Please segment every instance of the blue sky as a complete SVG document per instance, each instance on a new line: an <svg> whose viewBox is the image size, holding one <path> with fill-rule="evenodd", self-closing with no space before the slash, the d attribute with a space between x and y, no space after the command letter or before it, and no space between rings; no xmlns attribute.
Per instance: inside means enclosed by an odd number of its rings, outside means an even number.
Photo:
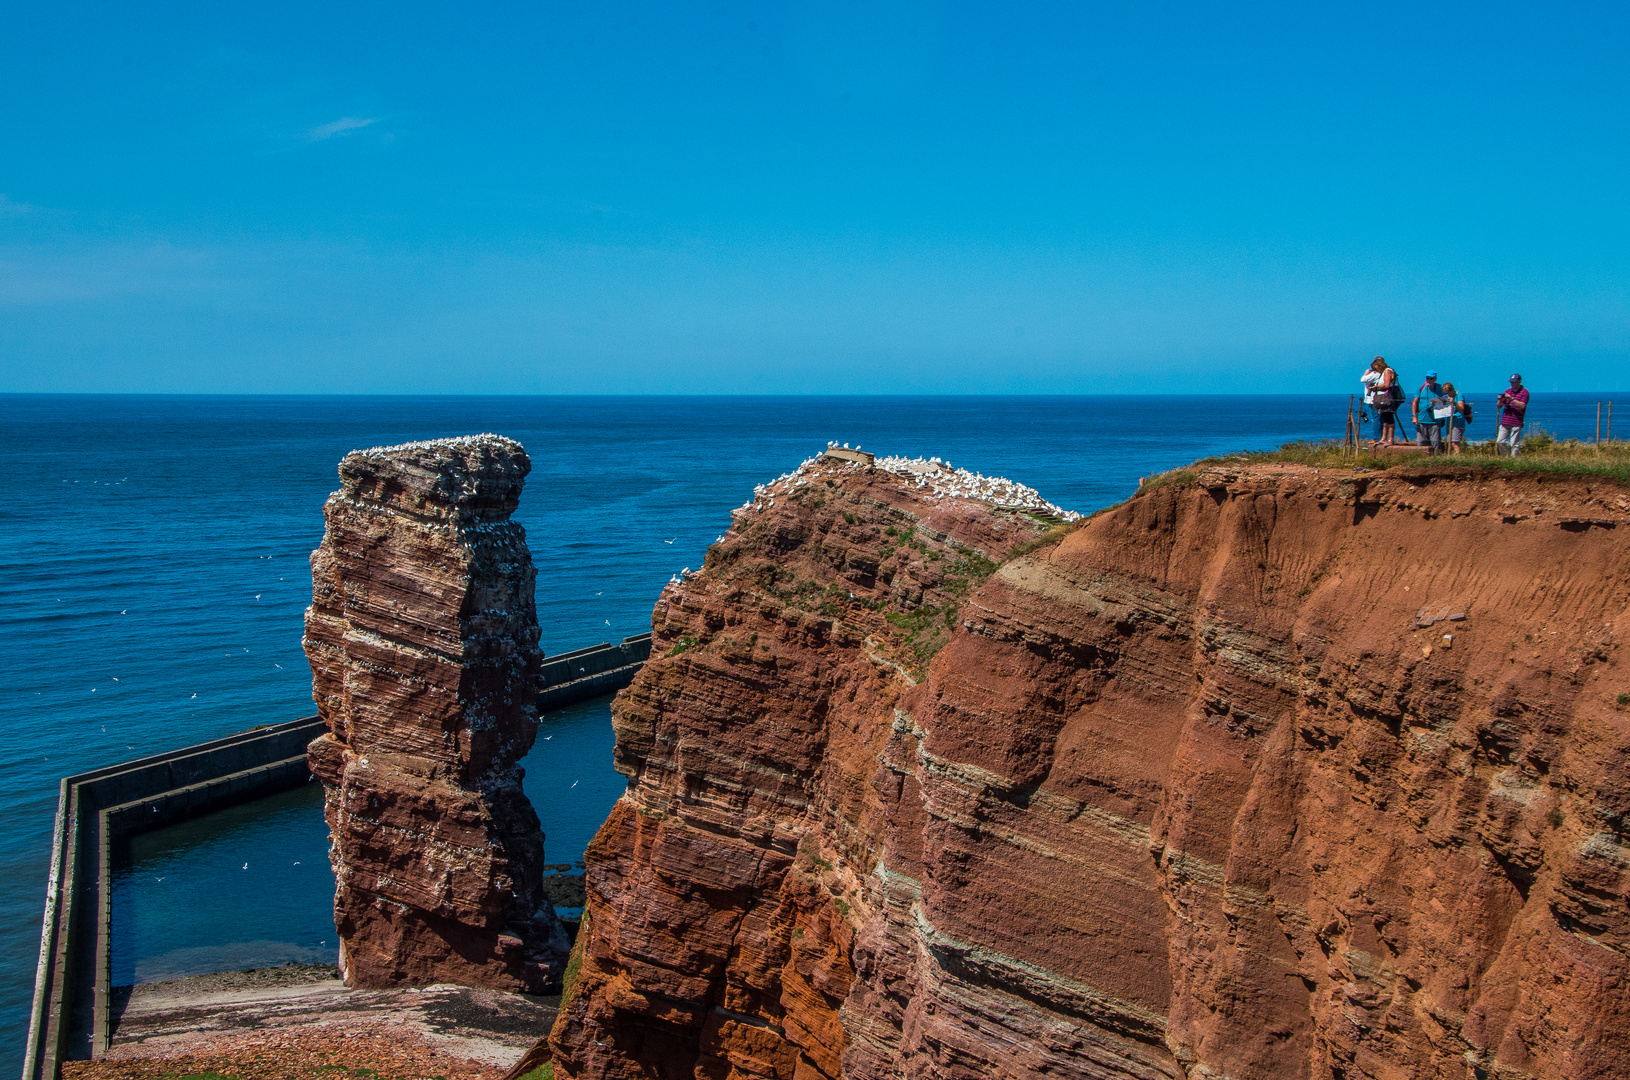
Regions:
<svg viewBox="0 0 1630 1080"><path fill-rule="evenodd" d="M452 393L1252 392L1349 390L1367 357L1384 352L1406 372L1436 365L1469 387L1496 387L1517 367L1537 389L1590 390L1630 386L1630 5L738 4L60 5L13 6L0 55L0 391Z"/></svg>

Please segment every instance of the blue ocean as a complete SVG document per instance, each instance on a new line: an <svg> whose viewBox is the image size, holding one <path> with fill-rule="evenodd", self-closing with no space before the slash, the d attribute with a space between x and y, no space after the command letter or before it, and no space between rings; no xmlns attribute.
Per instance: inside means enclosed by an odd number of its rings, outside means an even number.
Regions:
<svg viewBox="0 0 1630 1080"><path fill-rule="evenodd" d="M20 1048L26 1028L59 777L313 713L309 673L299 640L310 587L308 556L322 536L322 502L337 485L336 464L350 449L487 431L519 439L534 463L519 510L537 567L537 609L548 654L649 630L650 608L668 577L702 558L754 485L787 471L834 439L881 453L939 456L959 466L1024 482L1061 507L1085 512L1128 497L1141 478L1210 454L1341 435L1348 397L518 398L0 396L0 464L10 492L0 512L0 650L13 672L0 688L6 830L1 838L0 1045ZM116 983L301 960L333 960L336 948L320 789L308 788L136 838L114 893ZM611 767L608 698L545 715L536 748L525 761L527 791L543 822L550 862L575 862L624 786ZM1630 403L1630 394L1534 395L1529 421L1560 436L1592 436L1598 399ZM1492 436L1491 394L1479 396L1473 439Z"/></svg>

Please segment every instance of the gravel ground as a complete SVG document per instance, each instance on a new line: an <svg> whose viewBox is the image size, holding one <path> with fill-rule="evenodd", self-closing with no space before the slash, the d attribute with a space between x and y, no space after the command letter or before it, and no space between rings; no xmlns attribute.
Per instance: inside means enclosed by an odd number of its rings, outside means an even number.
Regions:
<svg viewBox="0 0 1630 1080"><path fill-rule="evenodd" d="M277 968L221 973L122 988L115 1000L117 1023L109 1052L97 1061L67 1063L62 1074L68 1080L335 1080L350 1076L382 1080L499 1080L552 1025L559 1000L448 985L388 990L345 989L335 968L325 965L289 965Z"/></svg>
<svg viewBox="0 0 1630 1080"><path fill-rule="evenodd" d="M208 1050L122 1060L107 1059L64 1064L64 1080L243 1080L336 1080L348 1076L366 1076L374 1080L500 1080L508 1070L505 1066L485 1064L439 1051L410 1033L376 1027L344 1025L342 1031L309 1032L287 1031L226 1036L214 1040Z"/></svg>

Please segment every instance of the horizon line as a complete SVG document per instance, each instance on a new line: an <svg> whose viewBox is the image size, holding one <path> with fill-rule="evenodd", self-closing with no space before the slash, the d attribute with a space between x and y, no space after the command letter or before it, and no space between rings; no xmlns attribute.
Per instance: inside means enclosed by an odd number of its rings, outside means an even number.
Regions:
<svg viewBox="0 0 1630 1080"><path fill-rule="evenodd" d="M361 399L365 398L422 400L459 399L855 399L879 400L936 398L945 399L1084 399L1181 398L1185 399L1252 398L1262 399L1339 398L1341 391L1321 391L1289 394L1241 393L987 393L965 392L918 393L682 393L676 392L582 393L507 393L448 392L434 393L318 392L0 391L0 398L175 398L201 399L240 398ZM1630 389L1540 390L1541 394L1591 395L1622 395L1630 399ZM1499 393L1498 388L1470 393Z"/></svg>

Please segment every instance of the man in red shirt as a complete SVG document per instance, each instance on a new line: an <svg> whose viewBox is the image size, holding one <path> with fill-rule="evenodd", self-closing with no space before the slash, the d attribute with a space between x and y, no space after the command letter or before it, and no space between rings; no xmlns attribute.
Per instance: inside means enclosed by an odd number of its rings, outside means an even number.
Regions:
<svg viewBox="0 0 1630 1080"><path fill-rule="evenodd" d="M1522 376L1514 373L1510 378L1510 389L1498 395L1497 404L1499 411L1496 444L1496 455L1502 455L1507 445L1514 459L1517 455L1530 394L1522 384Z"/></svg>

